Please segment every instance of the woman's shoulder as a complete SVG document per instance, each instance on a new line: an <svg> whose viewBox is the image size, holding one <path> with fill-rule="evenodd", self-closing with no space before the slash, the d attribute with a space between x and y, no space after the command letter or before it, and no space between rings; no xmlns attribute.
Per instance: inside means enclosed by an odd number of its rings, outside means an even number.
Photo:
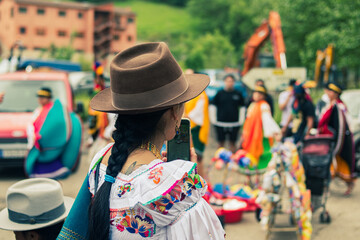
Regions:
<svg viewBox="0 0 360 240"><path fill-rule="evenodd" d="M141 169L133 175L129 175L127 179L123 179L123 175L119 175L114 184L110 197L110 208L113 213L128 210L150 214L154 222L160 227L169 225L173 222L180 216L199 202L207 189L207 184L197 172L197 164L188 161L178 160L170 162L160 162L160 160L155 160L145 169Z"/></svg>
<svg viewBox="0 0 360 240"><path fill-rule="evenodd" d="M270 111L270 105L265 100L260 102L261 110L264 111Z"/></svg>
<svg viewBox="0 0 360 240"><path fill-rule="evenodd" d="M187 161L180 160L169 162L163 162L160 160L155 160L148 165L141 167L129 175L119 174L116 179L114 193L112 197L117 208L120 207L132 207L139 203L146 205L153 203L170 194L178 194L185 193L181 197L185 197L186 192L191 193L191 191L196 189L205 188L206 185L203 179L197 174L197 164Z"/></svg>
<svg viewBox="0 0 360 240"><path fill-rule="evenodd" d="M119 173L112 187L110 198L110 204L112 208L131 208L138 204L147 205L155 202L168 195L168 194L176 196L176 198L183 198L191 194L193 190L197 190L201 196L205 193L207 185L203 179L197 174L197 164L188 161L178 160L170 162L164 162L158 159L151 162L150 164L142 166L129 175ZM94 158L90 167L89 176L89 190L93 195L95 191L95 170L96 164L110 147L107 146L104 150L100 151ZM106 171L106 166L102 164L100 165L98 177L98 187L104 182Z"/></svg>

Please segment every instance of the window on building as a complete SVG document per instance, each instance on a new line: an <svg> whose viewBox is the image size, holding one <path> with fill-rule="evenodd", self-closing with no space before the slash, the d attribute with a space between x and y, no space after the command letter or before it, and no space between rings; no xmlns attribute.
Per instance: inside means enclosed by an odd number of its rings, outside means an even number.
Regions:
<svg viewBox="0 0 360 240"><path fill-rule="evenodd" d="M131 42L132 40L132 36L128 36L128 41Z"/></svg>
<svg viewBox="0 0 360 240"><path fill-rule="evenodd" d="M134 19L132 18L128 18L127 21L129 23L133 23L134 21Z"/></svg>
<svg viewBox="0 0 360 240"><path fill-rule="evenodd" d="M27 8L25 7L19 7L19 13L20 13L24 14L27 13Z"/></svg>
<svg viewBox="0 0 360 240"><path fill-rule="evenodd" d="M66 31L61 30L59 31L58 32L58 36L61 37L66 37L67 34Z"/></svg>
<svg viewBox="0 0 360 240"><path fill-rule="evenodd" d="M48 49L41 47L34 47L34 50L39 51L45 51Z"/></svg>
<svg viewBox="0 0 360 240"><path fill-rule="evenodd" d="M75 37L80 38L84 38L84 33L82 32L76 32Z"/></svg>
<svg viewBox="0 0 360 240"><path fill-rule="evenodd" d="M113 38L113 40L117 40L116 41L120 39L119 35L114 35Z"/></svg>
<svg viewBox="0 0 360 240"><path fill-rule="evenodd" d="M58 13L59 16L61 17L65 17L66 15L66 11L62 10L61 9Z"/></svg>
<svg viewBox="0 0 360 240"><path fill-rule="evenodd" d="M78 12L78 17L80 20L83 16L83 13L82 12Z"/></svg>
<svg viewBox="0 0 360 240"><path fill-rule="evenodd" d="M40 28L36 29L36 35L40 36L44 36L45 34L45 29L43 28Z"/></svg>
<svg viewBox="0 0 360 240"><path fill-rule="evenodd" d="M26 34L26 27L20 27L19 30L20 34Z"/></svg>
<svg viewBox="0 0 360 240"><path fill-rule="evenodd" d="M37 10L37 14L40 15L44 15L45 13L45 9L39 8Z"/></svg>

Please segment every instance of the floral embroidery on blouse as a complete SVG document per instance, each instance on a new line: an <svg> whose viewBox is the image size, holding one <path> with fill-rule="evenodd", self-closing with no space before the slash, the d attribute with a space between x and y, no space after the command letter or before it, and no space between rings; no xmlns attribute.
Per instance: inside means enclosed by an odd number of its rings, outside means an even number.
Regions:
<svg viewBox="0 0 360 240"><path fill-rule="evenodd" d="M110 223L111 225L115 226L118 231L122 232L125 230L133 234L138 234L142 236L143 237L152 237L155 233L156 226L151 215L147 213L145 215L143 219L140 215L133 215L131 214L135 212L133 211L130 210L126 211L119 211L121 212L112 211L110 215L111 218ZM126 214L130 213L130 215Z"/></svg>
<svg viewBox="0 0 360 240"><path fill-rule="evenodd" d="M116 194L120 197L122 197L126 192L130 192L133 189L131 183L126 183L123 185L121 185L117 187L118 194Z"/></svg>
<svg viewBox="0 0 360 240"><path fill-rule="evenodd" d="M156 185L157 184L160 182L160 176L162 176L163 172L162 174L163 166L159 166L161 167L158 167L150 171L149 176L148 178L151 179L153 179L153 181Z"/></svg>
<svg viewBox="0 0 360 240"><path fill-rule="evenodd" d="M198 174L194 173L191 174L185 173L183 177L174 187L171 191L157 200L153 202L148 205L152 210L156 210L162 214L167 215L169 210L173 207L175 203L180 202L184 200L186 196L191 196L192 192L192 190L196 190L198 188L202 188L205 186L205 182L203 180Z"/></svg>

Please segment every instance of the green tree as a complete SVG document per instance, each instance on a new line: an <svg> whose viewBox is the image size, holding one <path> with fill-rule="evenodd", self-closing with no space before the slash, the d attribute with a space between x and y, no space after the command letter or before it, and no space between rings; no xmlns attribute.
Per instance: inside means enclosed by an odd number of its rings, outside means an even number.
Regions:
<svg viewBox="0 0 360 240"><path fill-rule="evenodd" d="M223 68L226 66L234 66L235 60L234 52L234 48L226 36L223 36L219 31L215 31L213 34L209 33L199 37L189 40L187 44L188 50L186 57L185 65L187 68L191 68L195 70L199 70L203 68Z"/></svg>
<svg viewBox="0 0 360 240"><path fill-rule="evenodd" d="M268 18L269 12L277 8L277 1L271 0L216 0L212 1L204 0L190 0L188 4L188 9L195 19L195 29L200 33L204 33L218 31L229 38L232 45L234 46L237 53L237 58L240 59L243 50L243 46L263 20Z"/></svg>
<svg viewBox="0 0 360 240"><path fill-rule="evenodd" d="M282 18L284 36L286 44L288 60L289 65L300 65L305 66L310 69L310 76L312 76L314 67L317 49L324 49L329 43L333 43L335 47L335 62L339 68L358 68L360 64L357 59L360 53L360 34L358 30L360 26L360 2L347 0L342 1L336 0L325 0L321 1L313 0L300 0L298 1L284 0L282 5L279 5L280 14Z"/></svg>

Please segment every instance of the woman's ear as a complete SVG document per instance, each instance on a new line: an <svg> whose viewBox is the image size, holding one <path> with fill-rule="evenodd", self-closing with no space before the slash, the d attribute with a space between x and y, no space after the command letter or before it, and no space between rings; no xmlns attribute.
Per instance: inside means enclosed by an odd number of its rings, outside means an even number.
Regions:
<svg viewBox="0 0 360 240"><path fill-rule="evenodd" d="M174 105L176 106L171 107L170 111L170 115L172 119L177 120L178 118L178 111L179 113L178 105Z"/></svg>

